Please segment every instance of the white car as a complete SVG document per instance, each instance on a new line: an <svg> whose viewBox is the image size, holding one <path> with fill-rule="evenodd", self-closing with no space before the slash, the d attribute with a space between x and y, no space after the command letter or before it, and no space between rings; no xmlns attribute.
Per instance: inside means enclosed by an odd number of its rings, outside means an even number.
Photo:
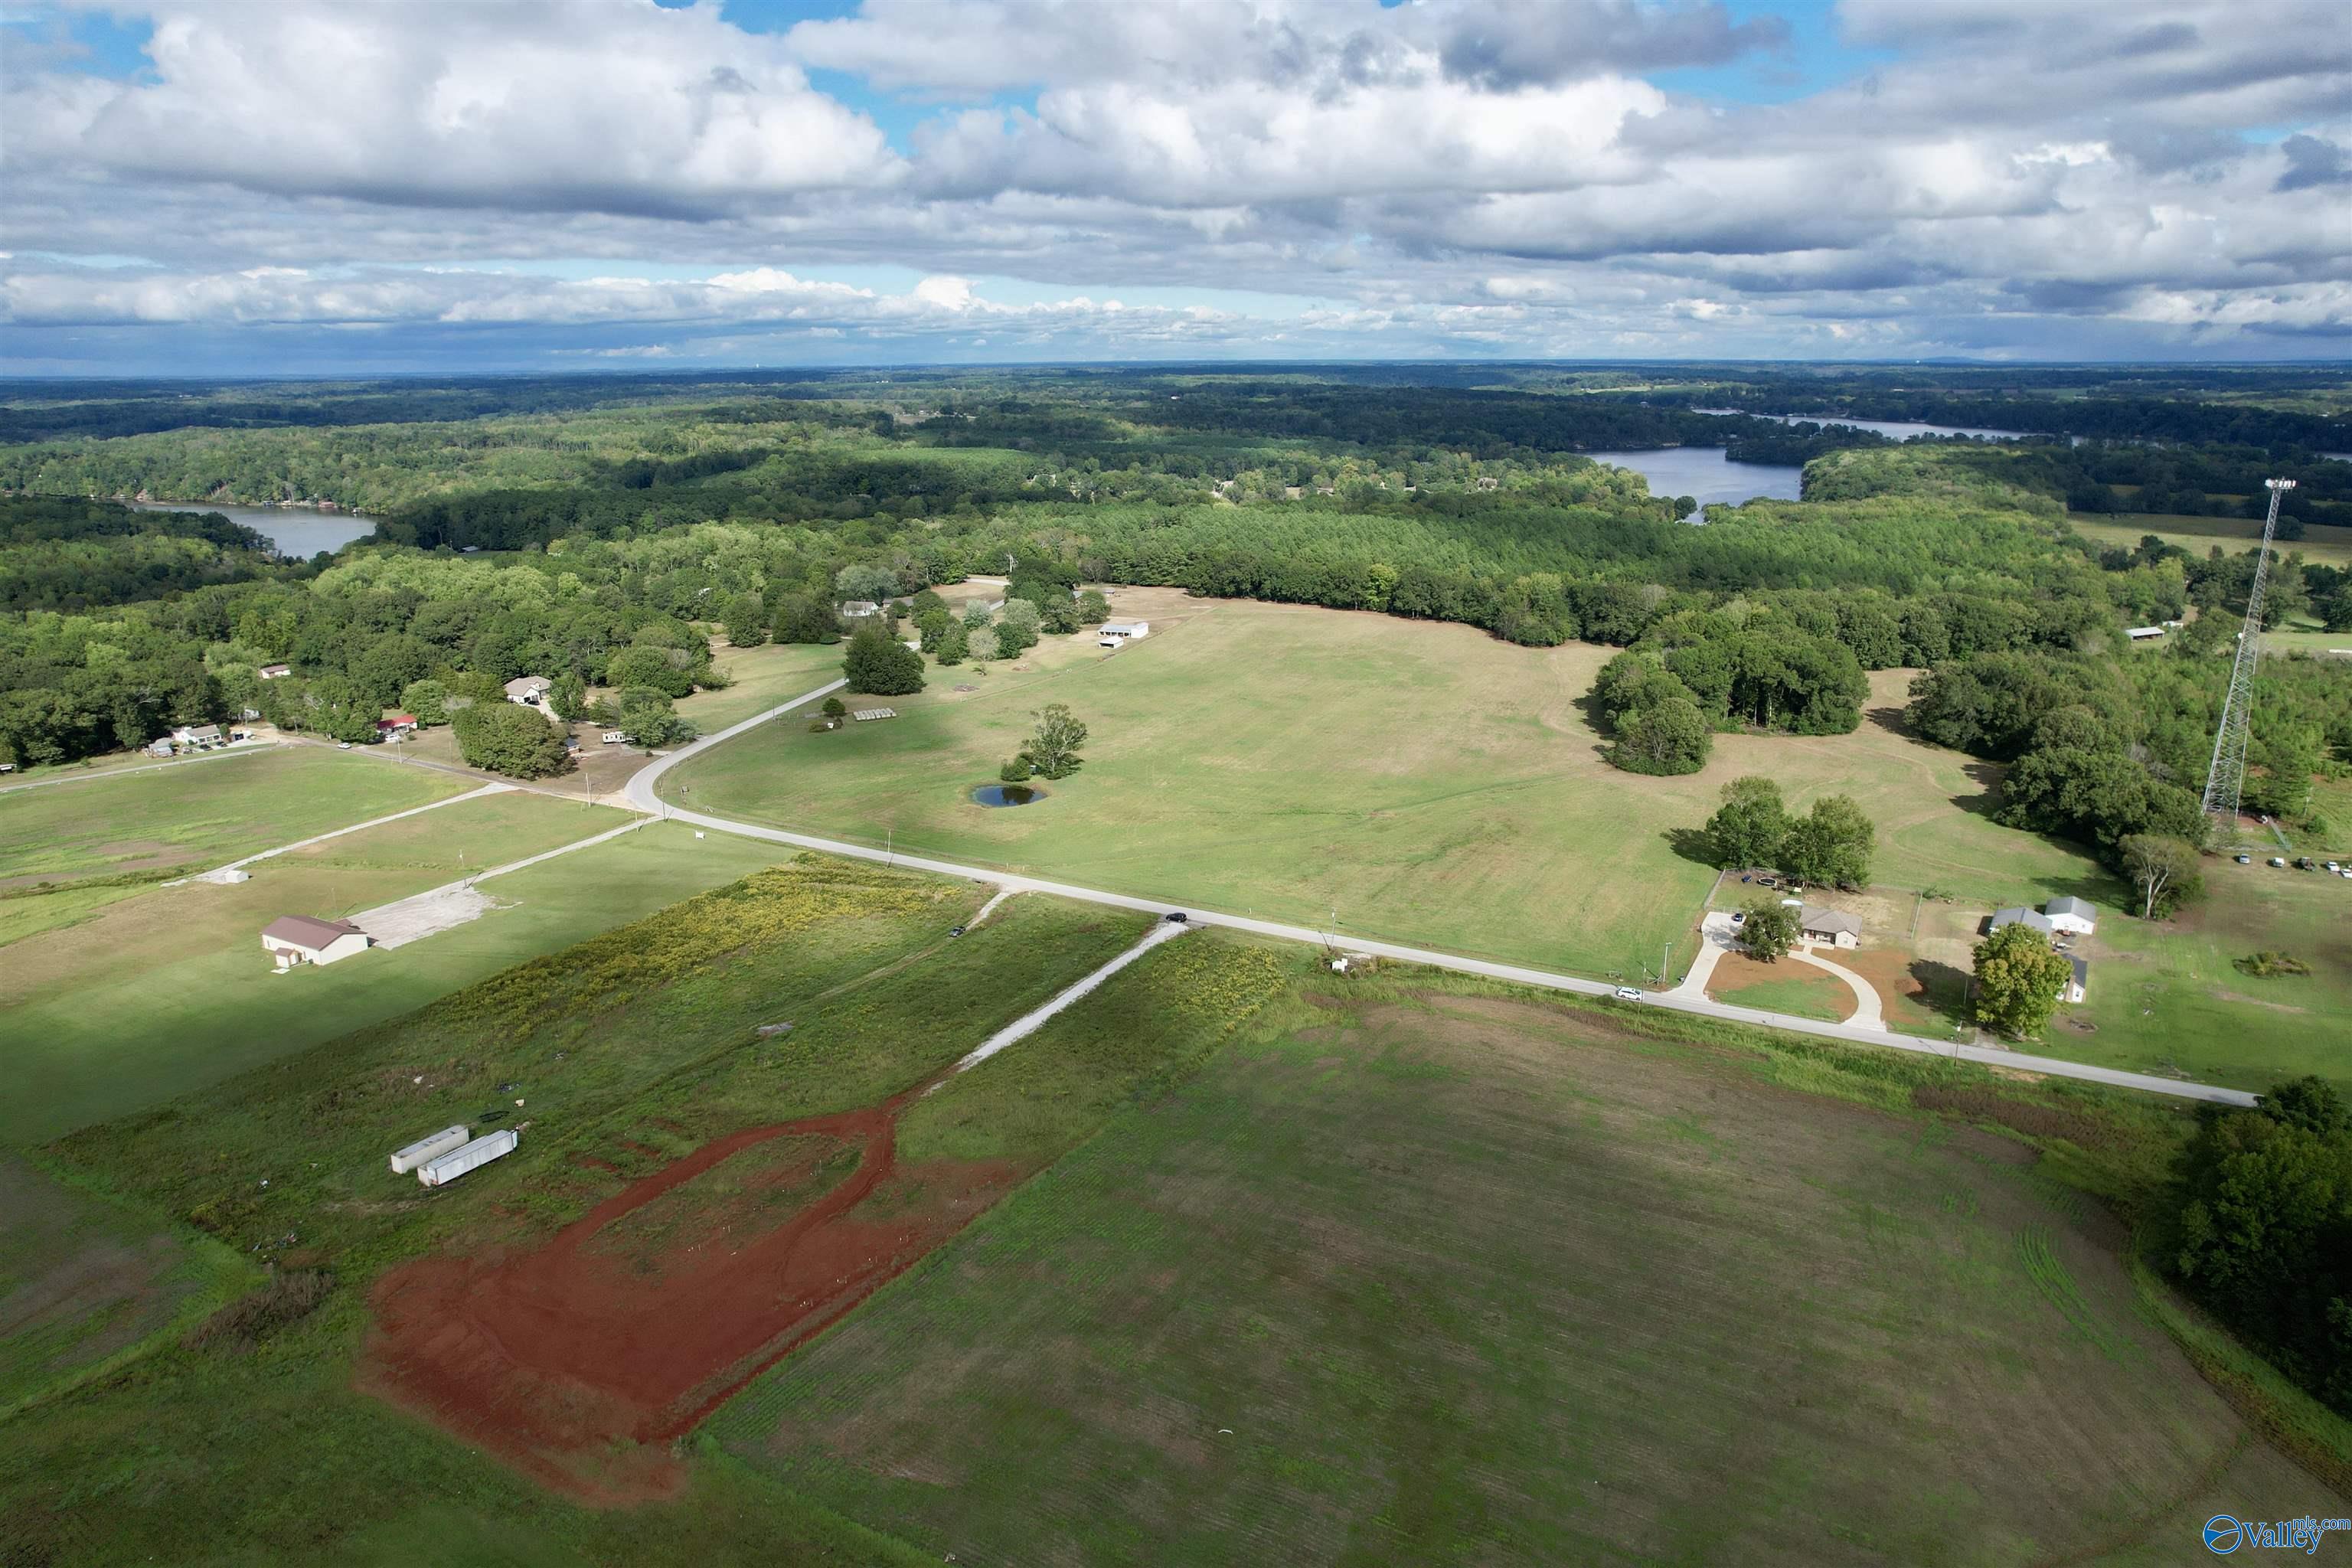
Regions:
<svg viewBox="0 0 2352 1568"><path fill-rule="evenodd" d="M1639 989L1627 986L1622 986L1617 988L1614 994L1618 999L1629 1001L1641 1001L1644 994Z"/></svg>

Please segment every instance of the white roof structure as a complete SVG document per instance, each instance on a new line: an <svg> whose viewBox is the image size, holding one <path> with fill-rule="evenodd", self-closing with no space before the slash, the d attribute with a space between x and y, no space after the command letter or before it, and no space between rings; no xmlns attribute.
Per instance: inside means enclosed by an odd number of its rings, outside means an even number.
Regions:
<svg viewBox="0 0 2352 1568"><path fill-rule="evenodd" d="M551 689L551 681L546 678L535 676L518 677L505 683L503 689L509 699L520 698L531 694L546 692Z"/></svg>
<svg viewBox="0 0 2352 1568"><path fill-rule="evenodd" d="M2166 627L2161 626L2147 626L2127 628L2127 637L2135 640L2146 640L2160 637L2166 635Z"/></svg>

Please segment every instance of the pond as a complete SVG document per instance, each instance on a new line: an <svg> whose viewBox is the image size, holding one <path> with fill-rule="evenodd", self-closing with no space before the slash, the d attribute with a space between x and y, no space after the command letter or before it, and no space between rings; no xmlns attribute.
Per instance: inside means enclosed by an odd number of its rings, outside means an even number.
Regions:
<svg viewBox="0 0 2352 1568"><path fill-rule="evenodd" d="M1704 521L1706 505L1741 502L1755 498L1798 500L1802 470L1799 466L1729 462L1725 447L1686 447L1646 450L1599 451L1583 454L1591 459L1643 473L1653 497L1692 496L1703 508L1693 521Z"/></svg>
<svg viewBox="0 0 2352 1568"><path fill-rule="evenodd" d="M971 798L981 805L990 807L1005 807L1024 805L1044 798L1046 792L1028 785L1001 784L980 786L971 791Z"/></svg>
<svg viewBox="0 0 2352 1568"><path fill-rule="evenodd" d="M1874 432L1900 441L1921 436L1950 437L1962 436L1974 438L2030 440L2049 439L2023 432L1989 428L1951 426L1908 421L1874 420L1832 414L1805 415L1761 414L1745 410L1717 408L1692 409L1692 413L1719 416L1747 414L1750 416L1792 425L1801 423L1834 424Z"/></svg>
<svg viewBox="0 0 2352 1568"><path fill-rule="evenodd" d="M309 508L252 507L224 504L215 505L190 502L132 502L127 503L138 510L222 514L233 522L250 528L268 538L280 552L305 560L322 551L331 552L374 531L376 518L357 512L323 512Z"/></svg>

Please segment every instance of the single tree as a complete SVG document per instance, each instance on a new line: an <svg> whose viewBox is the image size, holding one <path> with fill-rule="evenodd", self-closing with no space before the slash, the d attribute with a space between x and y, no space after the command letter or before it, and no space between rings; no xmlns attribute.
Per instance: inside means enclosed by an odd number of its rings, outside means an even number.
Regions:
<svg viewBox="0 0 2352 1568"><path fill-rule="evenodd" d="M2140 834L2125 837L2118 845L2123 868L2136 888L2143 893L2143 918L2153 920L2160 910L2168 912L2201 890L2200 855L2195 845L2184 839L2158 834Z"/></svg>
<svg viewBox="0 0 2352 1568"><path fill-rule="evenodd" d="M2012 1038L2036 1034L2052 1016L2072 977L2071 965L2042 933L2022 924L2010 924L1996 931L1973 949L1976 972L1975 1016L1979 1023Z"/></svg>
<svg viewBox="0 0 2352 1568"><path fill-rule="evenodd" d="M858 563L842 567L835 576L835 601L839 604L858 601L879 603L887 601L898 589L898 579L896 574L886 568L866 563Z"/></svg>
<svg viewBox="0 0 2352 1568"><path fill-rule="evenodd" d="M765 643L769 637L768 616L764 602L756 595L746 594L733 596L725 606L721 620L730 643L738 647L752 647Z"/></svg>
<svg viewBox="0 0 2352 1568"><path fill-rule="evenodd" d="M1704 767L1711 752L1712 731L1705 715L1687 696L1673 695L1651 706L1622 714L1617 723L1617 738L1609 753L1609 761L1622 771L1651 775L1675 775L1696 772Z"/></svg>
<svg viewBox="0 0 2352 1568"><path fill-rule="evenodd" d="M1083 624L1076 601L1065 595L1048 600L1040 611L1040 631L1048 635L1066 635L1078 631Z"/></svg>
<svg viewBox="0 0 2352 1568"><path fill-rule="evenodd" d="M1727 868L1776 867L1789 823L1780 785L1763 775L1744 775L1725 785L1719 794L1724 805L1708 819L1704 830L1714 864Z"/></svg>
<svg viewBox="0 0 2352 1568"><path fill-rule="evenodd" d="M828 696L824 701L821 707L822 714L830 719L837 719L846 716L848 709L839 697Z"/></svg>
<svg viewBox="0 0 2352 1568"><path fill-rule="evenodd" d="M412 683L402 691L401 705L422 727L435 727L446 724L450 719L446 704L449 693L442 681L427 678Z"/></svg>
<svg viewBox="0 0 2352 1568"><path fill-rule="evenodd" d="M565 743L564 732L533 708L505 701L478 704L457 713L452 725L462 758L470 765L511 777L538 778L570 771L573 764Z"/></svg>
<svg viewBox="0 0 2352 1568"><path fill-rule="evenodd" d="M1808 814L1792 821L1781 843L1777 863L1784 873L1803 883L1858 889L1867 884L1874 843L1874 826L1852 797L1841 795L1817 800Z"/></svg>
<svg viewBox="0 0 2352 1568"><path fill-rule="evenodd" d="M982 663L993 662L1000 655L999 636L993 628L983 626L966 633L967 652L973 660Z"/></svg>
<svg viewBox="0 0 2352 1568"><path fill-rule="evenodd" d="M1001 766L999 776L1003 783L1024 783L1037 771L1030 754L1025 749Z"/></svg>
<svg viewBox="0 0 2352 1568"><path fill-rule="evenodd" d="M967 604L961 616L962 623L968 632L980 630L992 626L993 613L984 602L975 599Z"/></svg>
<svg viewBox="0 0 2352 1568"><path fill-rule="evenodd" d="M1748 907L1738 932L1739 943L1750 955L1769 963L1788 953L1795 945L1800 933L1799 911L1776 900L1761 900Z"/></svg>
<svg viewBox="0 0 2352 1568"><path fill-rule="evenodd" d="M870 624L861 626L850 638L843 668L852 691L879 695L905 695L922 690L925 682L922 655L902 644L879 626Z"/></svg>
<svg viewBox="0 0 2352 1568"><path fill-rule="evenodd" d="M1038 721L1023 752L1039 774L1057 781L1076 772L1083 762L1077 751L1087 740L1087 728L1065 704L1050 704L1036 715Z"/></svg>
<svg viewBox="0 0 2352 1568"><path fill-rule="evenodd" d="M585 716L587 702L585 683L576 671L568 670L555 679L549 693L549 703L554 712L565 721L578 721Z"/></svg>
<svg viewBox="0 0 2352 1568"><path fill-rule="evenodd" d="M1079 595L1076 601L1081 624L1087 626L1099 626L1109 618L1110 609L1106 595L1098 590L1088 589Z"/></svg>

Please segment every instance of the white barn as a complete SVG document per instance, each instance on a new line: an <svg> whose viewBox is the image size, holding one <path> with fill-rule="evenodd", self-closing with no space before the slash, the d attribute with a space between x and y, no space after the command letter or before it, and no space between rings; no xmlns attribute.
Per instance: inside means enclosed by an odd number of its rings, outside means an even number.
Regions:
<svg viewBox="0 0 2352 1568"><path fill-rule="evenodd" d="M261 944L273 956L281 971L304 963L330 964L367 950L373 939L351 921L290 915L273 921L261 933Z"/></svg>
<svg viewBox="0 0 2352 1568"><path fill-rule="evenodd" d="M2095 906L2086 900L2072 897L2061 897L2049 900L2043 907L2043 911L2052 930L2081 934L2092 934L2095 929L2096 913Z"/></svg>
<svg viewBox="0 0 2352 1568"><path fill-rule="evenodd" d="M1101 637L1125 640L1139 640L1148 636L1150 628L1147 620L1107 622L1097 629Z"/></svg>

